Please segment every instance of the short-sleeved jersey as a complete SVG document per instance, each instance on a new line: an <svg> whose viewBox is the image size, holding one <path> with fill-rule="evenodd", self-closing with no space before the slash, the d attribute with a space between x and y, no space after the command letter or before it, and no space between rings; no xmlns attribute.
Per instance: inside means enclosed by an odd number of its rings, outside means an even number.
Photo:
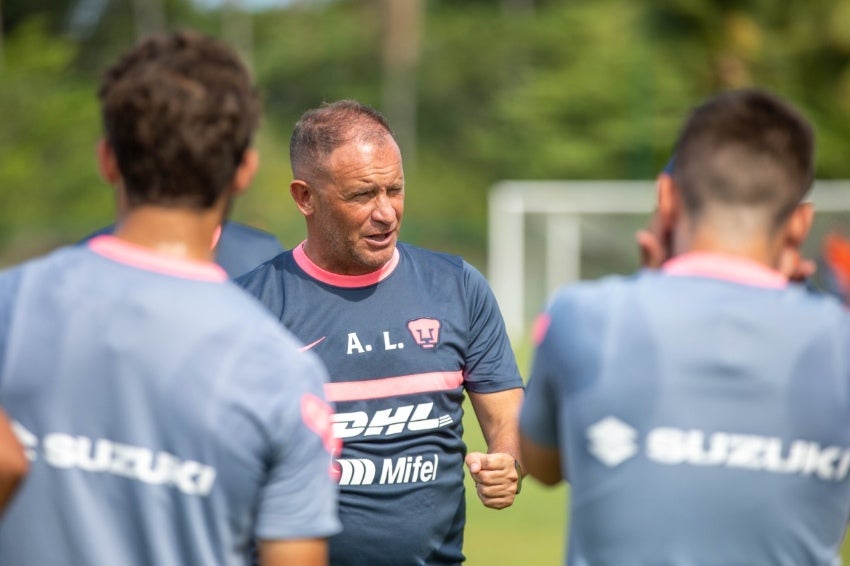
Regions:
<svg viewBox="0 0 850 566"><path fill-rule="evenodd" d="M221 230L214 244L216 263L224 269L230 278L234 278L247 272L264 262L273 258L284 250L277 238L272 234L247 225L232 221L227 221L222 224ZM82 244L99 235L112 235L115 225L109 225L91 234L82 240Z"/></svg>
<svg viewBox="0 0 850 566"><path fill-rule="evenodd" d="M31 472L0 522L0 564L159 565L248 565L251 540L331 536L339 531L335 483L330 474L330 408L323 391L327 373L313 354L298 352L297 343L261 306L232 283L215 263L176 261L106 235L81 246L69 247L0 274L0 404L10 416L31 460Z"/></svg>
<svg viewBox="0 0 850 566"><path fill-rule="evenodd" d="M495 299L482 275L460 258L399 244L392 261L376 273L360 276L339 276L322 270L308 259L300 245L236 280L259 299L311 350L318 354L329 370L328 398L336 403L337 413L333 416L335 433L344 443L339 460L341 534L331 539L331 563L336 564L368 565L456 564L462 561L462 537L465 518L463 479L462 403L464 389L483 394L523 386Z"/></svg>
<svg viewBox="0 0 850 566"><path fill-rule="evenodd" d="M571 484L568 563L576 565L665 564L834 565L850 511L850 330L847 313L836 300L787 283L778 273L744 259L694 252L669 261L662 271L643 271L630 278L616 277L567 287L556 294L538 323L536 353L521 415L521 432L539 445L559 449L565 478Z"/></svg>

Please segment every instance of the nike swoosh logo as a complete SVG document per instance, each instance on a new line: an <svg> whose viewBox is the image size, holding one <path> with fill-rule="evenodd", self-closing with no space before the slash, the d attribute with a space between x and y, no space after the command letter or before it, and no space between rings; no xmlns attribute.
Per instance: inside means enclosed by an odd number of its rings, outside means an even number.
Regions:
<svg viewBox="0 0 850 566"><path fill-rule="evenodd" d="M326 336L324 336L311 343L300 348L299 347L299 351L303 352L311 349L319 344L325 340Z"/></svg>

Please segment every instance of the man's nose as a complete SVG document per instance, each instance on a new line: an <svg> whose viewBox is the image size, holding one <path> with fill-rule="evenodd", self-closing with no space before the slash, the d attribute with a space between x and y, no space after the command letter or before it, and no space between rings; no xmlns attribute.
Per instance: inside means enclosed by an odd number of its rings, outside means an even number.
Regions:
<svg viewBox="0 0 850 566"><path fill-rule="evenodd" d="M372 212L372 217L375 221L388 224L394 222L396 214L392 204L392 200L384 191L375 196L375 205Z"/></svg>

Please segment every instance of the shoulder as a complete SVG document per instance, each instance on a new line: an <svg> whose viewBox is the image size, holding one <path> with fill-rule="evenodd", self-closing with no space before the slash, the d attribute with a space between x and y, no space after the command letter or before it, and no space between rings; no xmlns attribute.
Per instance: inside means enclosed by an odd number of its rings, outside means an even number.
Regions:
<svg viewBox="0 0 850 566"><path fill-rule="evenodd" d="M111 235L114 231L115 227L114 223L109 225L101 228L89 234L77 242L79 244L83 244L96 237L102 235Z"/></svg>
<svg viewBox="0 0 850 566"><path fill-rule="evenodd" d="M96 256L83 241L78 244L69 245L58 248L46 254L32 258L23 262L0 271L0 278L7 279L19 279L30 274L62 269L66 266L74 266L87 257L95 258Z"/></svg>
<svg viewBox="0 0 850 566"><path fill-rule="evenodd" d="M797 284L791 284L788 289L789 301L795 304L802 312L811 313L805 316L813 322L818 322L822 323L831 321L836 324L846 327L850 318L850 311L840 298L830 293L810 288Z"/></svg>
<svg viewBox="0 0 850 566"><path fill-rule="evenodd" d="M226 221L222 227L222 238L231 238L256 245L263 244L275 247L283 251L283 248L276 236L266 231L240 223L232 221Z"/></svg>
<svg viewBox="0 0 850 566"><path fill-rule="evenodd" d="M560 288L552 294L545 309L544 316L550 325L549 332L568 331L574 328L597 328L611 312L615 311L621 306L634 303L633 295L641 285L643 279L647 276L652 277L652 274L640 272L632 276L613 275L594 280L575 282Z"/></svg>
<svg viewBox="0 0 850 566"><path fill-rule="evenodd" d="M283 247L274 235L255 228L234 222L227 221L223 226L221 234L215 248L216 262L223 267L231 278L239 276L249 271L256 266L274 257L283 251Z"/></svg>
<svg viewBox="0 0 850 566"><path fill-rule="evenodd" d="M399 247L403 258L409 261L408 273L414 274L418 282L438 293L448 296L461 295L474 306L482 301L487 302L492 295L488 281L480 271L460 256L426 249L401 243Z"/></svg>
<svg viewBox="0 0 850 566"><path fill-rule="evenodd" d="M399 243L398 247L403 258L407 259L411 270L427 280L436 279L443 281L455 281L457 285L462 286L469 291L489 290L489 285L484 276L480 271L460 256L452 254L430 250L407 244Z"/></svg>
<svg viewBox="0 0 850 566"><path fill-rule="evenodd" d="M597 279L574 282L560 288L553 295L553 303L568 302L580 304L594 304L599 298L608 297L627 292L633 289L637 289L645 279L647 274L640 272L631 276L617 275L610 275Z"/></svg>
<svg viewBox="0 0 850 566"><path fill-rule="evenodd" d="M269 350L271 355L281 356L281 352L296 351L301 345L297 338L288 330L281 325L279 320L273 316L263 305L241 289L232 280L215 287L218 294L215 300L220 304L212 316L221 317L220 323L225 327L233 327L235 335L239 335L243 347L250 350L254 343L258 343L267 349L269 345L274 346ZM211 297L204 297L205 302Z"/></svg>
<svg viewBox="0 0 850 566"><path fill-rule="evenodd" d="M427 249L401 242L398 242L397 246L402 257L407 257L413 261L413 263L421 268L440 269L452 268L453 269L461 269L465 261L459 256Z"/></svg>
<svg viewBox="0 0 850 566"><path fill-rule="evenodd" d="M71 269L79 265L81 256L92 255L86 246L73 245L61 248L46 255L31 259L23 263L0 271L0 319L4 319L3 324L8 322L10 314L29 292L27 289L43 287L66 291L65 274Z"/></svg>
<svg viewBox="0 0 850 566"><path fill-rule="evenodd" d="M290 269L290 265L292 261L292 250L288 250L283 252L268 260L258 265L242 275L235 278L234 282L238 285L249 290L263 288L270 285L275 286L282 285L282 278L284 273Z"/></svg>
<svg viewBox="0 0 850 566"><path fill-rule="evenodd" d="M21 279L27 264L0 270L0 302L7 303L13 302L19 288Z"/></svg>
<svg viewBox="0 0 850 566"><path fill-rule="evenodd" d="M274 257L235 279L234 282L262 303L270 311L278 317L282 316L285 303L285 277L294 271L294 261L291 249Z"/></svg>
<svg viewBox="0 0 850 566"><path fill-rule="evenodd" d="M326 378L324 368L312 352L301 352L302 343L287 329L261 304L239 289L231 282L224 282L221 295L217 297L216 321L202 325L214 332L213 336L220 336L223 331L228 337L227 341L220 344L216 355L231 359L231 367L238 369L228 373L229 394L245 401L259 412L271 415L265 411L275 411L283 406L290 406L299 392L310 392L320 396Z"/></svg>

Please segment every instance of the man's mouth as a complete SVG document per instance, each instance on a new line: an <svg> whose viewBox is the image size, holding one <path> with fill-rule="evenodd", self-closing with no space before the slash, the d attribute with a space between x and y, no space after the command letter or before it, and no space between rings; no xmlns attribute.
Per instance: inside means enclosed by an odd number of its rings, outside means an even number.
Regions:
<svg viewBox="0 0 850 566"><path fill-rule="evenodd" d="M366 236L366 239L376 244L384 244L390 241L394 232L392 231L386 231L388 232L383 232Z"/></svg>

